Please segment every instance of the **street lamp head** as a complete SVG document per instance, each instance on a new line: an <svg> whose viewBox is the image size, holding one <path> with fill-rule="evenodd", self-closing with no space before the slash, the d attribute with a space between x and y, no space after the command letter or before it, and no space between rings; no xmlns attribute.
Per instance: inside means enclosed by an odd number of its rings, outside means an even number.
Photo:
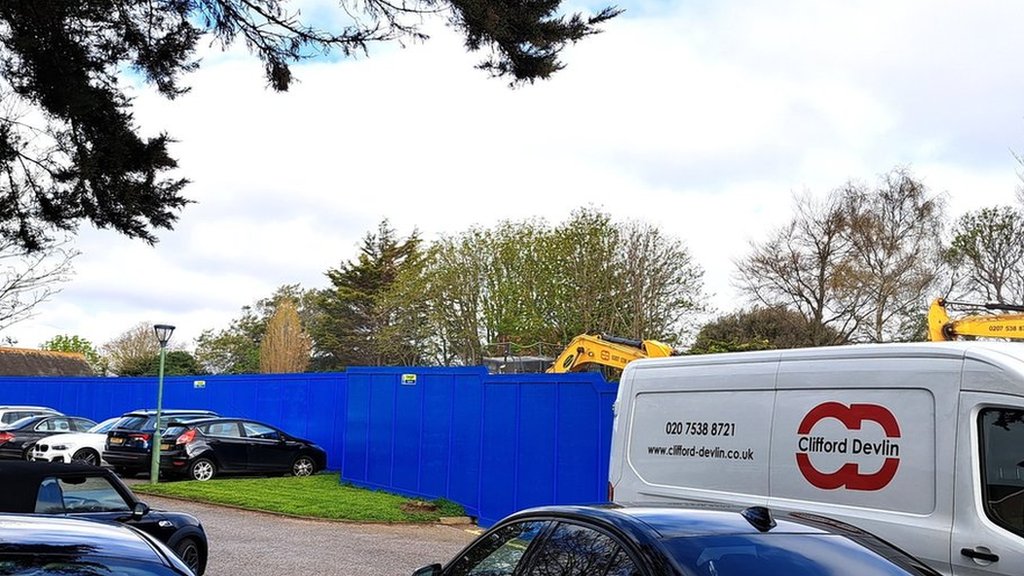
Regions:
<svg viewBox="0 0 1024 576"><path fill-rule="evenodd" d="M165 348L167 345L175 328L175 326L164 324L157 324L153 327L161 348Z"/></svg>

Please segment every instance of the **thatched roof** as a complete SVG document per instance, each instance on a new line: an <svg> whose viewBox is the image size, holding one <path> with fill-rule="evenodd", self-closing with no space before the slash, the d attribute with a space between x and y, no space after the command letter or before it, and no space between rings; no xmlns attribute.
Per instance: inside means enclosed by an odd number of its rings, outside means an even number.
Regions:
<svg viewBox="0 0 1024 576"><path fill-rule="evenodd" d="M0 376L91 376L96 375L83 354L79 353L58 352L29 349L0 347Z"/></svg>

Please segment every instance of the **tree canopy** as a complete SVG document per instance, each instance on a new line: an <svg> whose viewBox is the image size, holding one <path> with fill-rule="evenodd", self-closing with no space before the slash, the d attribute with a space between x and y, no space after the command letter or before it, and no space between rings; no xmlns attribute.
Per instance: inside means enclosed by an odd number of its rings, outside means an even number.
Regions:
<svg viewBox="0 0 1024 576"><path fill-rule="evenodd" d="M41 249L55 230L74 231L82 220L153 244L155 229L171 229L188 200L183 194L187 179L169 175L177 164L169 152L170 135L141 136L120 76L127 69L133 70L169 99L188 91L182 77L200 66L195 52L205 36L226 48L240 39L262 62L269 85L277 91L287 90L294 80L291 64L336 50L345 55L366 51L370 43L427 39L421 29L426 16L440 17L463 35L468 51L489 50L489 54L478 66L494 76L510 78L513 85L548 78L563 67L558 55L565 46L598 32L598 26L621 12L609 6L591 16L560 14L561 0L341 0L337 9L349 23L336 30L319 29L287 9L287 0L3 0L0 9L0 236L33 251Z"/></svg>
<svg viewBox="0 0 1024 576"><path fill-rule="evenodd" d="M851 342L880 342L911 339L920 334L920 321L927 302L938 290L943 255L942 238L945 210L942 198L932 193L906 169L896 168L881 176L874 187L851 182L819 199L807 195L797 198L794 218L763 241L752 243L750 253L737 262L737 286L755 305L794 310L804 315L812 345L830 345Z"/></svg>

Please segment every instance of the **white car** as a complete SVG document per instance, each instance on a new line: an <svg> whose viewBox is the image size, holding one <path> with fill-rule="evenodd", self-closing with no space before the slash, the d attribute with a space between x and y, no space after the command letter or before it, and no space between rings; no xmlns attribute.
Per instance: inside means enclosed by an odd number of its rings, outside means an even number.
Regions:
<svg viewBox="0 0 1024 576"><path fill-rule="evenodd" d="M35 444L32 455L32 460L70 463L74 461L97 465L107 465L102 456L107 436L106 432L113 428L123 417L113 417L97 424L85 432L75 433L67 433L49 436L40 440Z"/></svg>

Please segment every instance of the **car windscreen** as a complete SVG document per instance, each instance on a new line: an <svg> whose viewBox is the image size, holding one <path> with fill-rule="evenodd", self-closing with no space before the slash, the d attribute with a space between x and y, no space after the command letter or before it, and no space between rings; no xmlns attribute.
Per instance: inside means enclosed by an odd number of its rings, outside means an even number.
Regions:
<svg viewBox="0 0 1024 576"><path fill-rule="evenodd" d="M119 423L125 418L119 417L111 418L97 424L87 430L87 433L95 433L100 434L105 433L114 428L119 427Z"/></svg>
<svg viewBox="0 0 1024 576"><path fill-rule="evenodd" d="M155 421L155 417L143 416L126 416L119 421L116 427L118 429L131 430L141 430L152 429Z"/></svg>
<svg viewBox="0 0 1024 576"><path fill-rule="evenodd" d="M774 534L768 533L674 538L664 542L670 553L690 576L817 576L823 574L834 576L932 576L934 572L910 564L900 565L843 536L827 534Z"/></svg>
<svg viewBox="0 0 1024 576"><path fill-rule="evenodd" d="M170 423L163 433L163 437L166 438L177 437L188 429L187 425L179 422L179 423Z"/></svg>
<svg viewBox="0 0 1024 576"><path fill-rule="evenodd" d="M0 430L7 429L19 429L33 421L39 420L41 418L37 415L34 415L25 417L4 425L0 425Z"/></svg>

